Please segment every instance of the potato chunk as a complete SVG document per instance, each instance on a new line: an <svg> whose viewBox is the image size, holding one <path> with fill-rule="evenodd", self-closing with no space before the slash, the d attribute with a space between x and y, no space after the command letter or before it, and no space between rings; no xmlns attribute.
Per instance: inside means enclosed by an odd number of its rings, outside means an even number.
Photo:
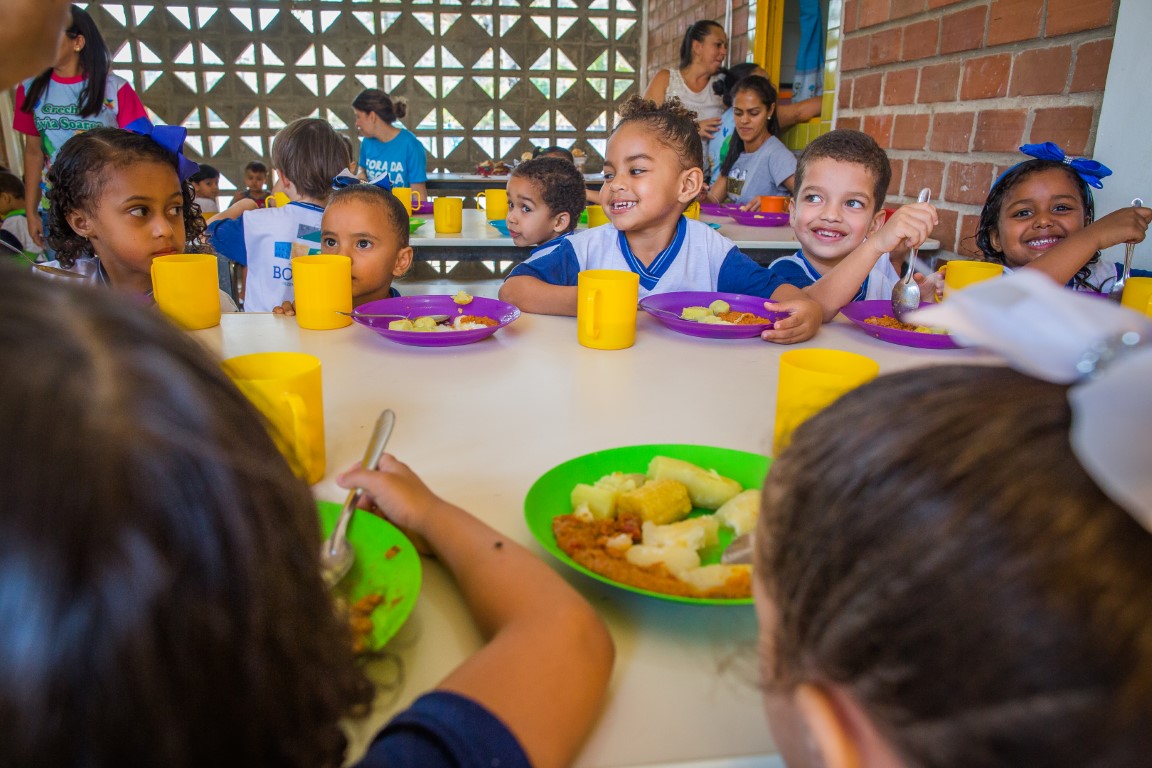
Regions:
<svg viewBox="0 0 1152 768"><path fill-rule="evenodd" d="M734 480L721 476L713 470L705 470L689 462L662 456L652 458L648 468L648 476L655 480L666 479L678 481L686 487L692 506L707 509L716 509L743 490L741 485Z"/></svg>
<svg viewBox="0 0 1152 768"><path fill-rule="evenodd" d="M756 489L747 489L726 502L716 511L715 516L720 522L733 530L737 536L754 530L759 516L760 504L760 491Z"/></svg>

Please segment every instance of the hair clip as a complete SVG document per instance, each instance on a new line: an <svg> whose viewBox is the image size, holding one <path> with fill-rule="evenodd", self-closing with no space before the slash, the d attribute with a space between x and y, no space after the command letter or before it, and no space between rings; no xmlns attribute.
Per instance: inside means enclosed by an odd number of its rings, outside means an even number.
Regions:
<svg viewBox="0 0 1152 768"><path fill-rule="evenodd" d="M1067 156L1059 146L1052 142L1044 142L1037 144L1028 144L1018 147L1020 151L1032 158L1057 162L1067 165L1088 185L1097 189L1101 189L1103 185L1101 179L1112 175L1113 171L1100 162L1085 158ZM1018 163L1001 174L994 182L992 186L994 189L1006 175L1022 163Z"/></svg>
<svg viewBox="0 0 1152 768"><path fill-rule="evenodd" d="M185 181L193 174L199 170L199 165L184 156L183 149L187 133L186 129L180 126L161 125L155 126L145 118L139 118L128 125L125 129L134 133L148 137L165 149L175 154L178 159L178 173L181 183Z"/></svg>
<svg viewBox="0 0 1152 768"><path fill-rule="evenodd" d="M383 174L371 182L366 182L347 171L343 171L333 178L331 183L333 189L337 190L361 184L368 184L389 192L391 191L393 187L387 174Z"/></svg>

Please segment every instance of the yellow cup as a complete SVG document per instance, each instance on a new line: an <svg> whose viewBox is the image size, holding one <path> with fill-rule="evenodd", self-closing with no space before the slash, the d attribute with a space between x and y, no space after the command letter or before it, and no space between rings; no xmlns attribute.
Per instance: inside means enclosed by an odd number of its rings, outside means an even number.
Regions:
<svg viewBox="0 0 1152 768"><path fill-rule="evenodd" d="M945 298L950 294L976 283L1003 275L1003 266L998 263L966 260L953 260L947 262L944 269L944 285L943 294Z"/></svg>
<svg viewBox="0 0 1152 768"><path fill-rule="evenodd" d="M477 194L477 198L483 198L485 202L485 212L488 221L502 220L506 219L508 208L508 201L506 189L498 188L488 188Z"/></svg>
<svg viewBox="0 0 1152 768"><path fill-rule="evenodd" d="M408 214L411 216L414 209L422 203L422 198L419 192L410 188L404 187L392 187L392 193L404 206Z"/></svg>
<svg viewBox="0 0 1152 768"><path fill-rule="evenodd" d="M601 205L588 205L586 209L587 211L587 217L588 227L591 228L603 225L609 222L608 218Z"/></svg>
<svg viewBox="0 0 1152 768"><path fill-rule="evenodd" d="M596 349L610 350L627 348L633 345L635 338L639 283L639 276L634 272L618 270L587 270L578 274L577 313L578 342L583 346Z"/></svg>
<svg viewBox="0 0 1152 768"><path fill-rule="evenodd" d="M761 212L778 213L787 213L789 198L784 196L759 196Z"/></svg>
<svg viewBox="0 0 1152 768"><path fill-rule="evenodd" d="M312 355L290 352L271 352L242 355L224 360L222 364L225 372L265 416L278 446L298 475L313 485L324 476L326 461L320 360Z"/></svg>
<svg viewBox="0 0 1152 768"><path fill-rule="evenodd" d="M267 207L272 207L281 208L286 206L291 202L287 195L283 192L276 192L267 198L265 205Z"/></svg>
<svg viewBox="0 0 1152 768"><path fill-rule="evenodd" d="M338 312L352 312L351 257L335 254L296 256L291 260L295 297L296 320L301 328L315 330L327 330L345 327L352 323L352 318Z"/></svg>
<svg viewBox="0 0 1152 768"><path fill-rule="evenodd" d="M1149 315L1149 308L1152 304L1152 277L1129 277L1125 281L1122 293L1121 305Z"/></svg>
<svg viewBox="0 0 1152 768"><path fill-rule="evenodd" d="M221 316L217 258L211 254L171 254L154 258L151 265L151 272L154 298L160 310L178 325L187 330L205 329L219 324Z"/></svg>
<svg viewBox="0 0 1152 768"><path fill-rule="evenodd" d="M817 349L785 350L780 358L773 449L776 456L790 443L793 432L800 424L850 390L875 378L879 371L879 365L875 360L859 354L836 350Z"/></svg>
<svg viewBox="0 0 1152 768"><path fill-rule="evenodd" d="M694 201L684 210L684 216L691 219L699 219L701 209L699 201Z"/></svg>
<svg viewBox="0 0 1152 768"><path fill-rule="evenodd" d="M433 203L433 210L434 228L437 233L460 233L462 229L462 215L463 199L452 197L437 197Z"/></svg>

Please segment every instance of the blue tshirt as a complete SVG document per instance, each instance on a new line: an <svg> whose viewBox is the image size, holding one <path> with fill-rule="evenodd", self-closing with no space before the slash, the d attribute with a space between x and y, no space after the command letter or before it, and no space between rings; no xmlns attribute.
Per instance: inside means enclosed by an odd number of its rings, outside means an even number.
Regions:
<svg viewBox="0 0 1152 768"><path fill-rule="evenodd" d="M400 134L386 142L373 138L364 138L361 143L358 163L371 182L387 174L393 187L409 187L415 183L423 183L427 181L425 149L416 137L407 129L400 129Z"/></svg>

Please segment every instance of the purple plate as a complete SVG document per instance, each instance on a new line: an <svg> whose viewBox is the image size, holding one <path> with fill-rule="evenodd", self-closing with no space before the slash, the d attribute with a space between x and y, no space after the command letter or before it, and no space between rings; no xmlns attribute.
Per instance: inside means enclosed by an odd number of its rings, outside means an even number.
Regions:
<svg viewBox="0 0 1152 768"><path fill-rule="evenodd" d="M880 299L853 302L840 309L842 313L869 335L884 341L905 346L929 349L954 349L960 347L950 335L942 334L923 333L879 326L866 322L867 318L882 316L892 317L892 301Z"/></svg>
<svg viewBox="0 0 1152 768"><path fill-rule="evenodd" d="M432 215L434 212L434 205L432 201L425 200L413 208L412 215Z"/></svg>
<svg viewBox="0 0 1152 768"><path fill-rule="evenodd" d="M498 321L498 325L474 330L427 332L388 330L388 324L397 318L367 318L353 317L354 321L397 343L415 346L434 347L454 346L472 343L490 336L519 317L521 312L514 306L495 299L476 297L467 305L457 305L449 295L419 295L385 299L366 303L356 307L356 311L368 314L397 314L412 318L425 315L447 314L450 318L459 315L471 315L486 316Z"/></svg>
<svg viewBox="0 0 1152 768"><path fill-rule="evenodd" d="M787 313L766 310L764 306L765 298L730 293L710 292L671 292L648 296L639 302L639 306L667 328L687 335L705 338L747 338L758 337L762 331L771 328L771 324L737 325L715 325L680 319L679 315L686 306L707 306L719 298L728 302L732 310L751 313L775 321L787 317Z"/></svg>
<svg viewBox="0 0 1152 768"><path fill-rule="evenodd" d="M700 205L700 210L702 214L717 216L727 216L731 211L740 209L738 204L719 204L702 202Z"/></svg>
<svg viewBox="0 0 1152 768"><path fill-rule="evenodd" d="M787 226L789 222L789 213L767 213L751 211L743 211L736 209L729 211L728 215L734 219L737 223L750 226L771 227L778 227Z"/></svg>

